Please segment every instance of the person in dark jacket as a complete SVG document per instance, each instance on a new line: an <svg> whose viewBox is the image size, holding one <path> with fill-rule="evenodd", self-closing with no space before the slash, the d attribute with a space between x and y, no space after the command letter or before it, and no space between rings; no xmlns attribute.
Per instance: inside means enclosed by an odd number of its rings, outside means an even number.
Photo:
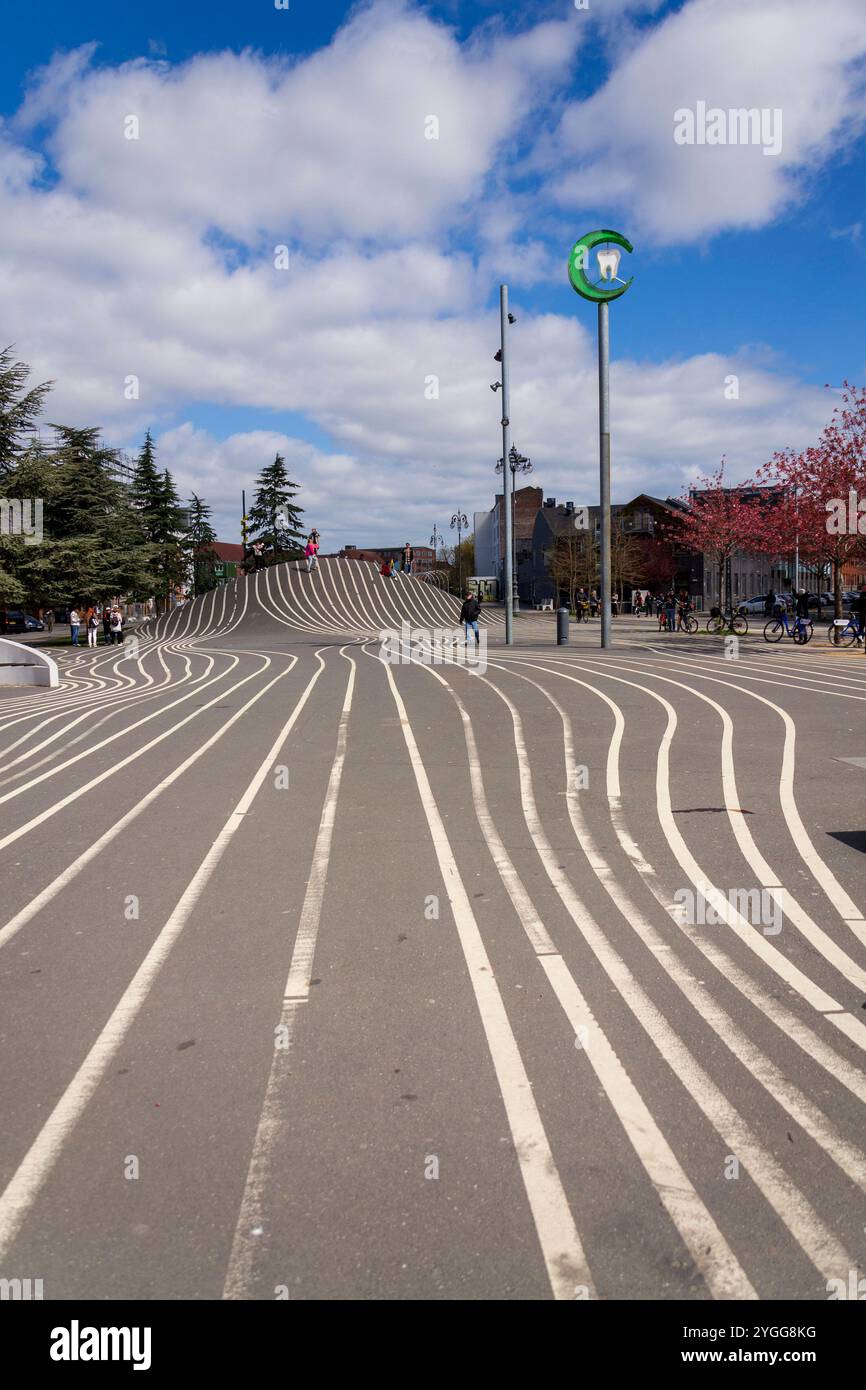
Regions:
<svg viewBox="0 0 866 1390"><path fill-rule="evenodd" d="M771 588L765 599L764 606L764 616L768 619L773 617L775 609L776 601L775 591Z"/></svg>
<svg viewBox="0 0 866 1390"><path fill-rule="evenodd" d="M474 631L476 647L480 642L478 622L480 611L480 605L478 600L471 590L467 590L465 599L460 612L460 620L464 625L466 643L470 641L470 630Z"/></svg>
<svg viewBox="0 0 866 1390"><path fill-rule="evenodd" d="M859 640L862 641L866 635L866 584L863 584L858 595L857 606L857 612L859 624L860 634ZM864 642L864 651L866 651L866 642Z"/></svg>
<svg viewBox="0 0 866 1390"><path fill-rule="evenodd" d="M797 594L796 601L796 617L801 618L808 619L809 615L808 595L805 589L800 589Z"/></svg>

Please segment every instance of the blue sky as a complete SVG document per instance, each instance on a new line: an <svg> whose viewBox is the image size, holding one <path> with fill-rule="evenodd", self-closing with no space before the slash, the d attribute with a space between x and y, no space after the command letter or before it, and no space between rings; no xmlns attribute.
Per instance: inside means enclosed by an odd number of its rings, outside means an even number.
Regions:
<svg viewBox="0 0 866 1390"><path fill-rule="evenodd" d="M40 376L57 380L48 418L103 426L108 440L132 451L148 425L181 486L211 499L222 536L235 538L238 490L280 449L327 544L427 537L458 505L470 512L491 505L499 435L494 381L498 283L508 281L514 310L512 423L546 493L595 501L594 310L570 291L564 269L571 242L594 226L618 226L635 243L633 288L613 307L614 496L675 492L726 455L731 476L747 476L775 449L809 443L828 415L842 379L866 379L862 310L866 297L865 7L861 0L685 0L599 0L511 5L377 1L359 6L292 0L287 12L265 4L47 4L15 9L0 60L0 332ZM753 144L677 145L675 112L698 105L781 112L777 154ZM273 268L276 246L289 247L289 269ZM430 113L441 123L433 141L422 130ZM140 123L133 141L123 135L129 116Z"/></svg>

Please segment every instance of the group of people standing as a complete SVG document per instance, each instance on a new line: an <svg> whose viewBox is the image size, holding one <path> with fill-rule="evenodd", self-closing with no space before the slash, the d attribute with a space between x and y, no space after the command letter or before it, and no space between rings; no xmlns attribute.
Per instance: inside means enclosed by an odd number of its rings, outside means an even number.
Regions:
<svg viewBox="0 0 866 1390"><path fill-rule="evenodd" d="M79 637L83 625L86 633L88 646L95 648L98 644L98 633L101 625L105 644L122 644L124 622L121 608L106 603L96 606L91 605L85 610L75 607L71 609L69 617L72 645L80 646Z"/></svg>
<svg viewBox="0 0 866 1390"><path fill-rule="evenodd" d="M575 618L577 622L587 621L597 616L600 604L597 592L593 590L589 592L582 588L576 591L575 598Z"/></svg>
<svg viewBox="0 0 866 1390"><path fill-rule="evenodd" d="M693 605L686 590L675 591L671 588L665 592L654 595L648 591L635 591L632 600L632 611L634 616L657 617L659 630L673 630L681 628Z"/></svg>
<svg viewBox="0 0 866 1390"><path fill-rule="evenodd" d="M402 568L403 573L412 575L414 566L414 549L408 541L401 552L401 557L399 561L394 558L384 559L380 567L380 574L384 577L393 577Z"/></svg>

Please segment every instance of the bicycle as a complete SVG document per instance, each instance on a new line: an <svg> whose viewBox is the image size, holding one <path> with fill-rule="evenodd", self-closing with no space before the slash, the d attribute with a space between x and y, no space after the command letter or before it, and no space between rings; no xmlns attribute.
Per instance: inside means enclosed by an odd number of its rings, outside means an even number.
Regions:
<svg viewBox="0 0 866 1390"><path fill-rule="evenodd" d="M713 608L706 625L706 630L708 634L720 635L728 632L732 632L738 635L746 635L749 630L748 620L745 615L728 610L723 613L719 608Z"/></svg>
<svg viewBox="0 0 866 1390"><path fill-rule="evenodd" d="M680 606L677 611L677 618L675 629L677 632L683 630L692 635L698 632L699 628L698 620L690 610L684 607Z"/></svg>
<svg viewBox="0 0 866 1390"><path fill-rule="evenodd" d="M787 612L780 612L766 623L763 632L764 640L770 643L780 641L783 635L788 635L796 643L804 645L810 641L814 632L812 620L798 616L790 623Z"/></svg>
<svg viewBox="0 0 866 1390"><path fill-rule="evenodd" d="M827 635L829 642L834 645L848 647L856 643L862 641L863 635L856 615L852 611L844 623L840 620L835 621L830 624Z"/></svg>

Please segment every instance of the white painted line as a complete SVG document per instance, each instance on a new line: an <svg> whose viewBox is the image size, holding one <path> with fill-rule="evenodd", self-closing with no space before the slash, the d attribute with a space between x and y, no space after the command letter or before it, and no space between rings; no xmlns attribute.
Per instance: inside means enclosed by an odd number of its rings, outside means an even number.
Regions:
<svg viewBox="0 0 866 1390"><path fill-rule="evenodd" d="M250 1232L266 1230L264 1196L271 1170L274 1142L287 1119L282 1090L299 1005L308 999L316 944L319 930L339 792L348 743L348 728L355 682L356 664L342 648L341 653L351 666L340 718L336 748L324 801L280 1015L281 1047L274 1049L267 1085L254 1142L222 1294L223 1299L238 1300L251 1298L256 1250L261 1244Z"/></svg>
<svg viewBox="0 0 866 1390"><path fill-rule="evenodd" d="M280 751L303 710L324 667L321 662L246 789L164 925L109 1018L0 1197L0 1264L5 1258L31 1208L52 1171L64 1147L140 1011L160 971L269 773Z"/></svg>

